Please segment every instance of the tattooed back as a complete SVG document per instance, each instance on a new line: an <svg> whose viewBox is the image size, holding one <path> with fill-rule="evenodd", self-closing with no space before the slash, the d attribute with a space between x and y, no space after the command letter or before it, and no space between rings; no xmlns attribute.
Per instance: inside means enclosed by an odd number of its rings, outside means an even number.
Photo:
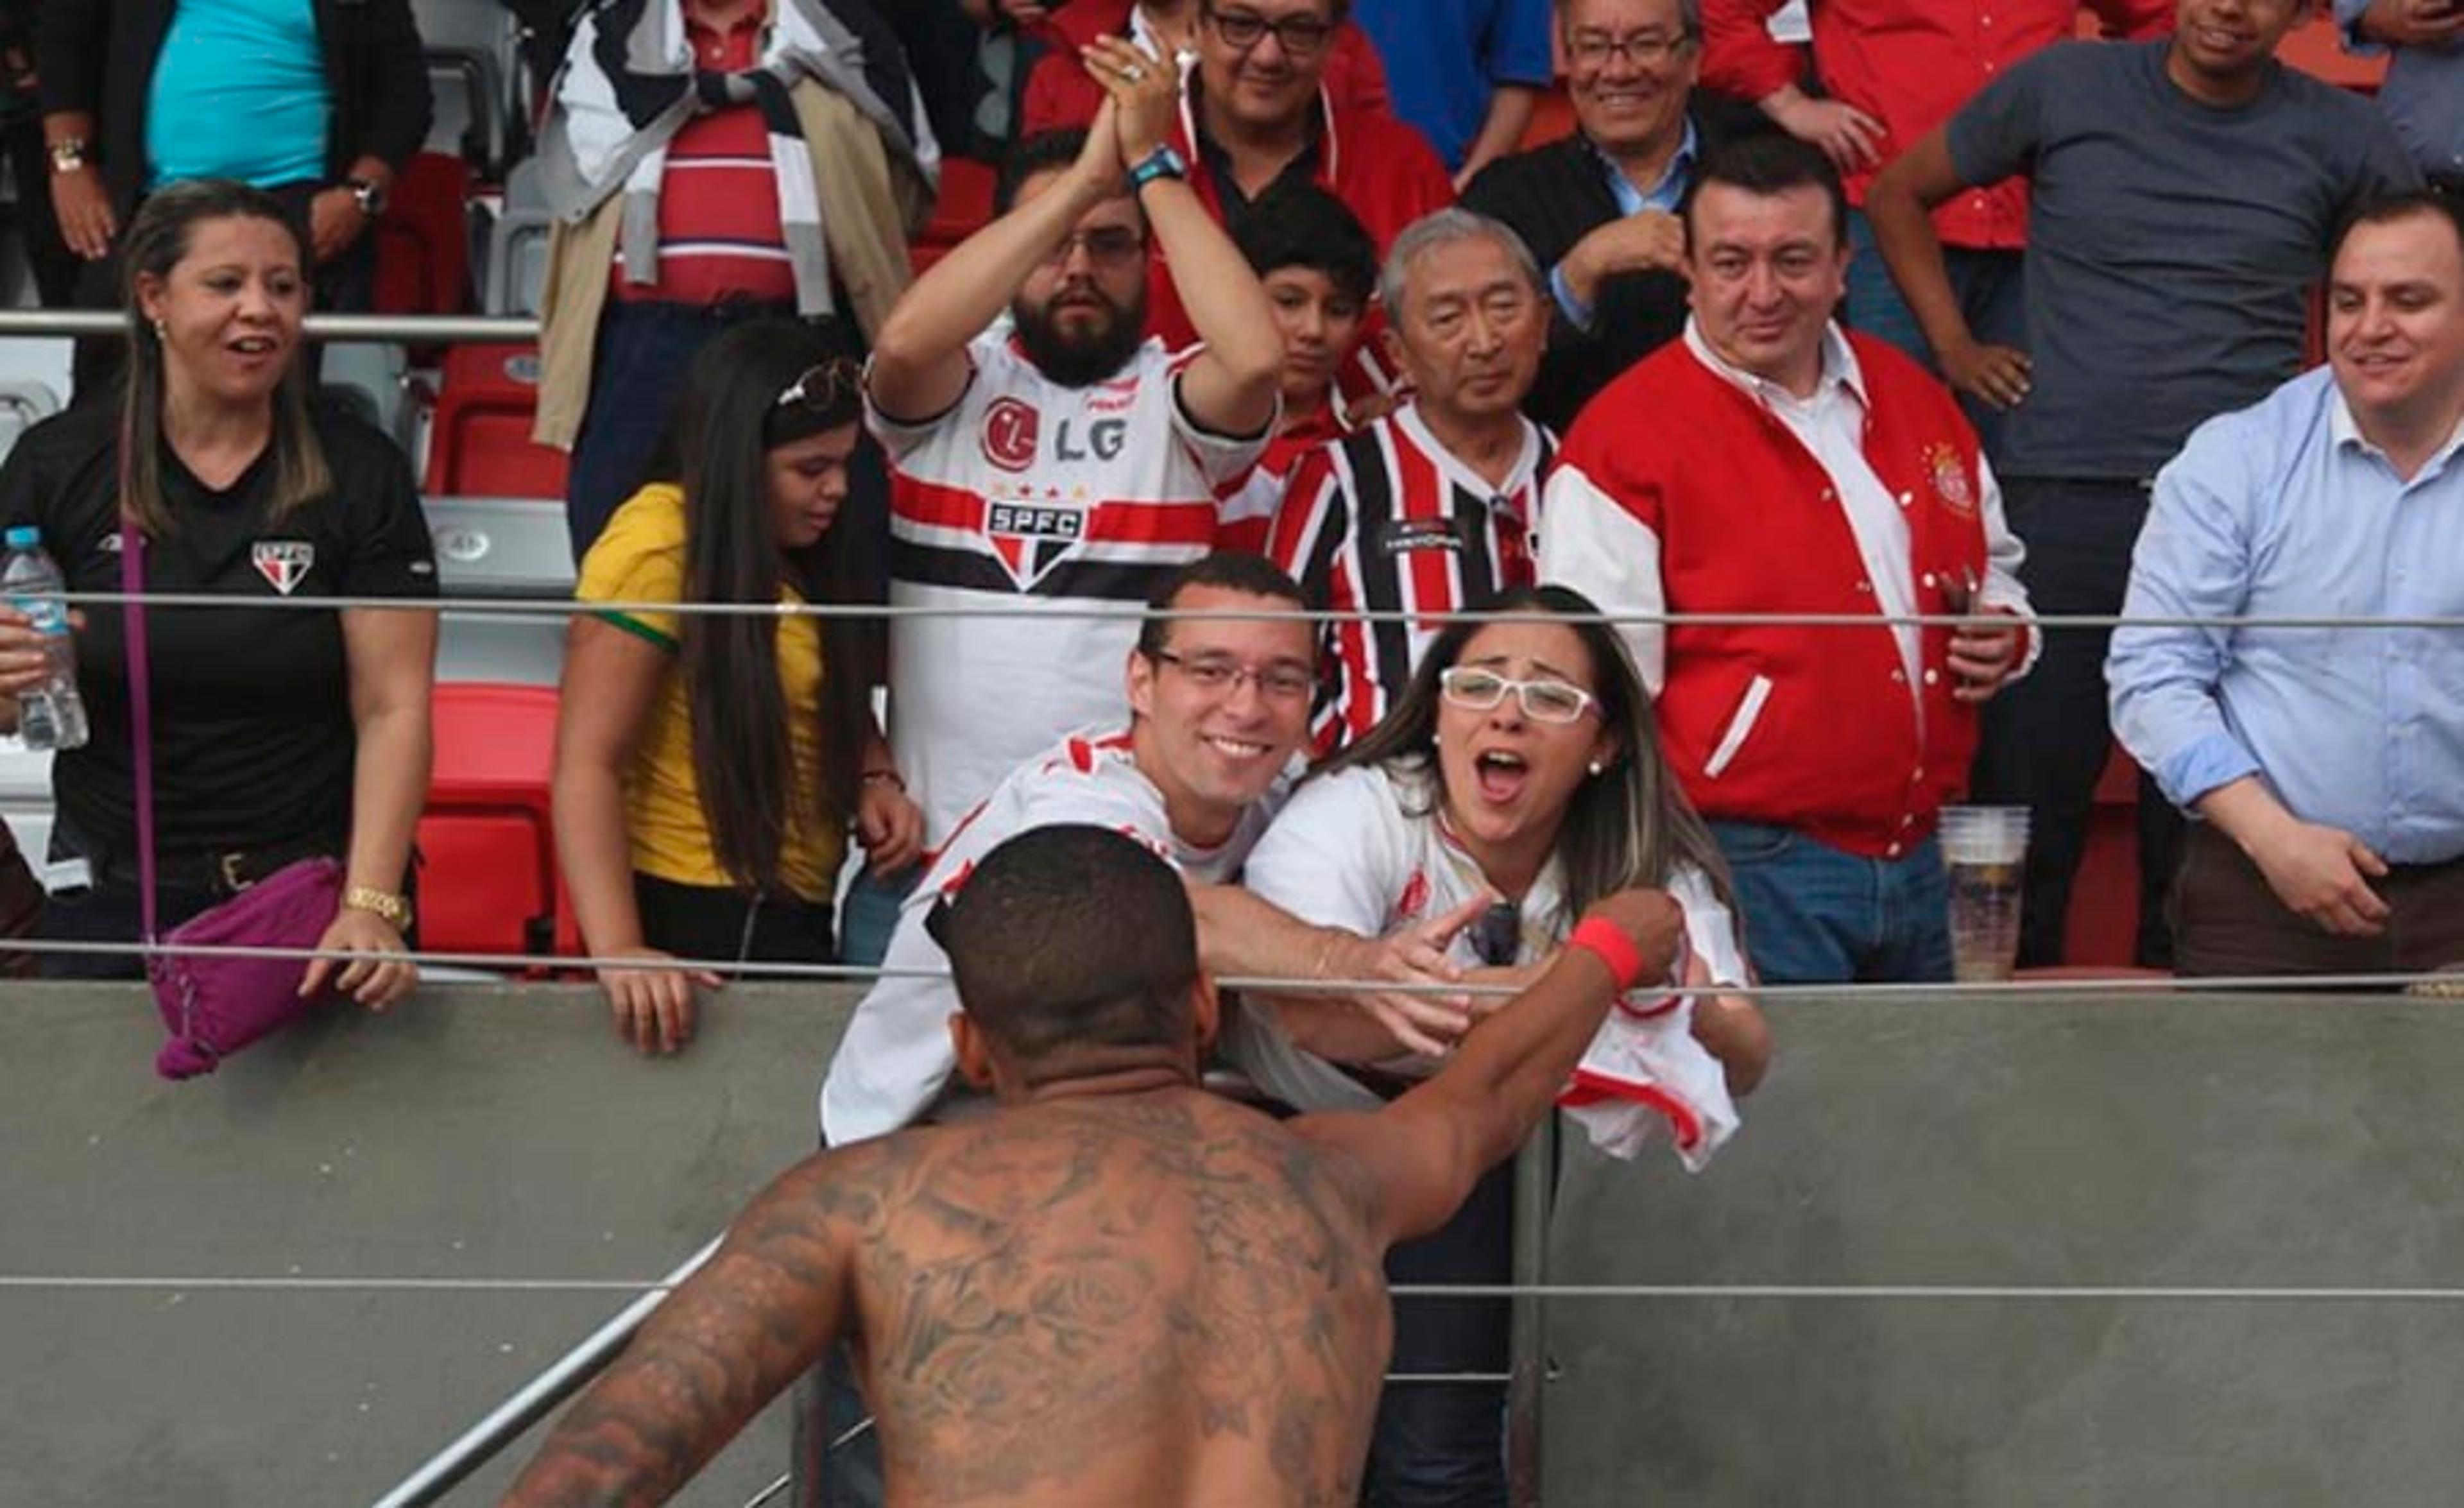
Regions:
<svg viewBox="0 0 2464 1508"><path fill-rule="evenodd" d="M1352 1504L1392 1337L1378 1243L1369 1230L1370 1186L1357 1164L1255 1112L1189 1088L1141 1095L1058 1100L861 1144L832 1157L815 1194L857 1227L851 1281L859 1361L874 1407L893 1504Z"/></svg>

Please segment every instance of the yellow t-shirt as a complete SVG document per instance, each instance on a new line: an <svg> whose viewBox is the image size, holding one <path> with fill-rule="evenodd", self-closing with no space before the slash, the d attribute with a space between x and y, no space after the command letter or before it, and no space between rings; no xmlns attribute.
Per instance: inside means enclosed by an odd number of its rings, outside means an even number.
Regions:
<svg viewBox="0 0 2464 1508"><path fill-rule="evenodd" d="M716 860L700 803L693 758L690 702L681 671L671 663L661 682L625 784L631 862L637 871L678 883L725 887L731 882ZM777 662L790 724L795 809L781 848L781 878L801 898L829 901L844 851L844 829L820 813L818 775L823 758L819 709L824 669L818 619L788 615L777 623ZM686 519L683 493L671 484L650 484L620 507L582 564L576 596L583 602L674 602L684 596ZM674 654L680 646L678 614L608 611L599 617ZM801 604L801 595L782 584L781 601Z"/></svg>

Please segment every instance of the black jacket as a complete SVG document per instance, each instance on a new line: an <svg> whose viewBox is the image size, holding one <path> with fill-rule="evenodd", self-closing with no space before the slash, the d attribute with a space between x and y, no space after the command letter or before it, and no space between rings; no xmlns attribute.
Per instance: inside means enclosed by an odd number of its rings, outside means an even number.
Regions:
<svg viewBox="0 0 2464 1508"><path fill-rule="evenodd" d="M1563 434L1590 398L1632 365L1682 332L1687 315L1686 281L1671 273L1653 272L1613 275L1598 288L1592 331L1584 332L1557 314L1541 369L1524 409L1535 420ZM1554 267L1587 233L1619 216L1598 155L1578 131L1559 140L1492 162L1464 188L1462 206L1505 222L1522 235L1543 271ZM1771 128L1753 107L1697 90L1689 107L1702 154L1726 141Z"/></svg>
<svg viewBox="0 0 2464 1508"><path fill-rule="evenodd" d="M37 24L36 59L44 113L81 111L95 116L97 140L90 148L106 183L115 211L124 222L146 180L144 118L155 65L178 0L43 0ZM314 10L334 104L327 144L327 177L339 182L355 158L373 154L399 169L420 147L429 130L432 107L427 71L407 0L314 0Z"/></svg>

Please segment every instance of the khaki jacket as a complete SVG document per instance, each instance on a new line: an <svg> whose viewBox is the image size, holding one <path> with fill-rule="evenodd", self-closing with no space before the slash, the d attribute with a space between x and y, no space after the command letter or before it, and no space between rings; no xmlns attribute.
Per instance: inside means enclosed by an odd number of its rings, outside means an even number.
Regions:
<svg viewBox="0 0 2464 1508"><path fill-rule="evenodd" d="M910 161L893 162L876 128L853 103L816 81L804 78L790 89L812 162L831 271L867 343L913 278L906 240L931 211L932 189ZM625 199L618 190L578 223L558 222L553 228L541 302L540 380L532 439L570 452L586 408L597 328L606 300Z"/></svg>

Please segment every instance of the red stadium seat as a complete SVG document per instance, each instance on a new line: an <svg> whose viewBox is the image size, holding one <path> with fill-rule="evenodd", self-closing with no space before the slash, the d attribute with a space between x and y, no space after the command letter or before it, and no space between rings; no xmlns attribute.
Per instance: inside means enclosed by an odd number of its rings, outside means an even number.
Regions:
<svg viewBox="0 0 2464 1508"><path fill-rule="evenodd" d="M2064 956L2072 965L2107 969L2130 967L2135 959L2140 888L2137 837L2140 768L2117 743L2096 787L2083 857L2075 881L2064 931Z"/></svg>
<svg viewBox="0 0 2464 1508"><path fill-rule="evenodd" d="M446 356L436 396L425 489L429 495L563 499L569 458L562 453L529 439L538 398L539 360L537 346L527 344L476 344L455 346Z"/></svg>
<svg viewBox="0 0 2464 1508"><path fill-rule="evenodd" d="M432 950L532 955L579 952L578 935L559 877L552 829L551 786L559 696L547 687L479 683L447 683L434 688L432 720L436 753L429 799L418 830L422 943Z"/></svg>
<svg viewBox="0 0 2464 1508"><path fill-rule="evenodd" d="M449 314L464 312L470 304L468 203L471 182L470 166L457 157L425 151L414 155L394 183L385 214L377 221L374 307L378 312L403 314Z"/></svg>
<svg viewBox="0 0 2464 1508"><path fill-rule="evenodd" d="M940 188L932 217L910 247L913 271L919 273L991 220L995 172L988 166L966 159L944 158Z"/></svg>

